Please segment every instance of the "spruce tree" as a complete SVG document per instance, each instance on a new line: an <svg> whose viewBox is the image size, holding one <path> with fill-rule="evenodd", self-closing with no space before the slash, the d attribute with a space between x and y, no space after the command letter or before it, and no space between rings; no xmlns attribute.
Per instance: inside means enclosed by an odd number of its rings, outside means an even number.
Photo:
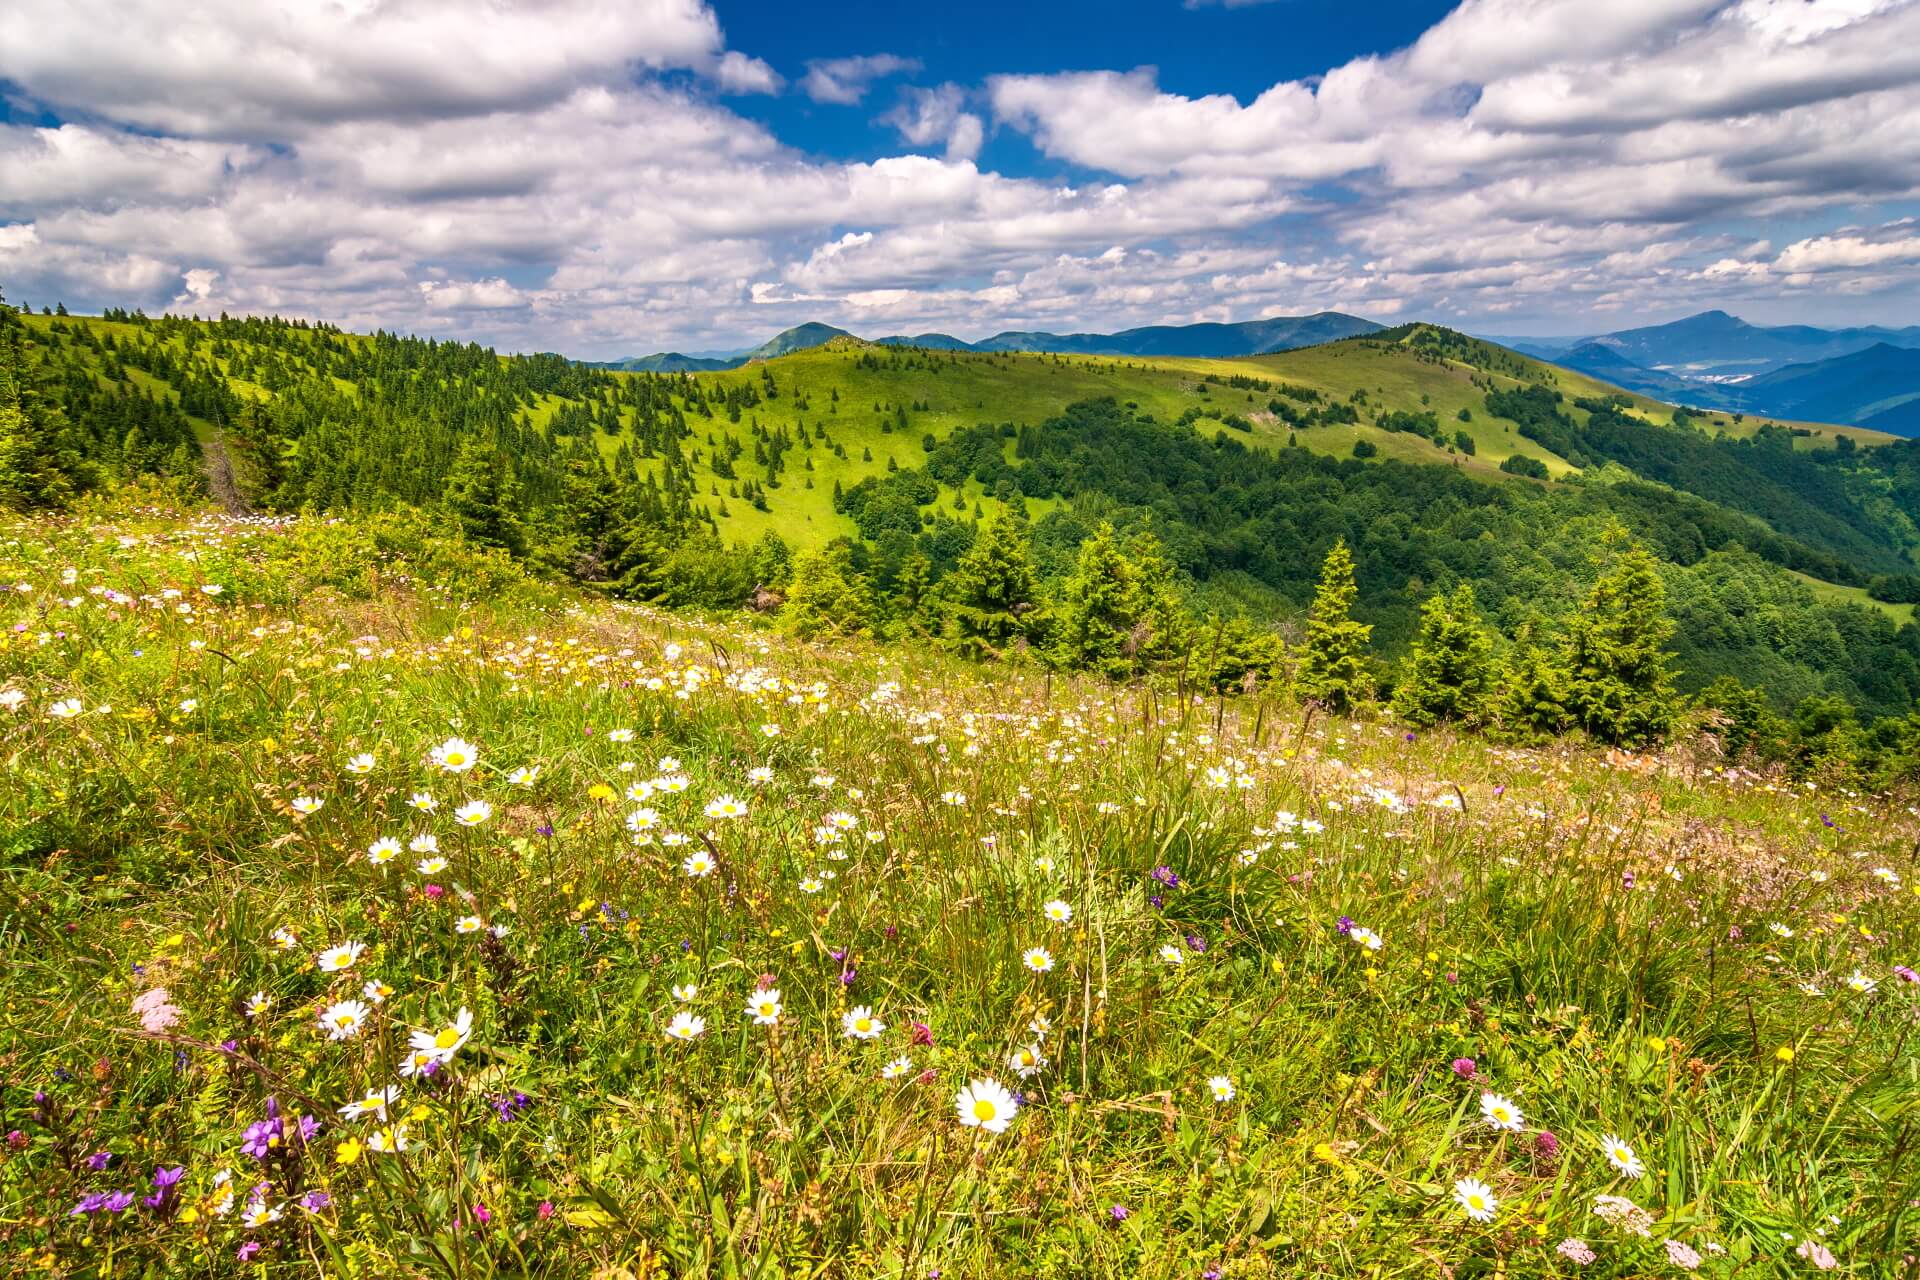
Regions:
<svg viewBox="0 0 1920 1280"><path fill-rule="evenodd" d="M1177 568L1164 552L1162 544L1151 531L1141 531L1128 541L1126 554L1134 566L1140 594L1139 613L1132 630L1133 655L1136 672L1174 663L1189 644L1195 626L1177 579Z"/></svg>
<svg viewBox="0 0 1920 1280"><path fill-rule="evenodd" d="M1494 714L1504 735L1527 742L1562 733L1572 721L1567 706L1567 676L1557 651L1538 641L1540 623L1531 618L1516 635L1514 650L1500 679Z"/></svg>
<svg viewBox="0 0 1920 1280"><path fill-rule="evenodd" d="M1451 594L1436 593L1423 604L1421 624L1394 694L1393 707L1402 720L1427 727L1446 720L1480 724L1489 713L1493 689L1492 667L1493 639L1477 617L1472 586L1462 583Z"/></svg>
<svg viewBox="0 0 1920 1280"><path fill-rule="evenodd" d="M1298 676L1299 693L1336 714L1344 714L1370 695L1367 648L1372 626L1354 621L1349 614L1357 594L1352 556L1343 538L1337 542L1325 558L1310 613Z"/></svg>
<svg viewBox="0 0 1920 1280"><path fill-rule="evenodd" d="M475 439L463 443L447 478L445 506L463 534L474 543L519 554L524 545L516 512L517 488L498 451Z"/></svg>
<svg viewBox="0 0 1920 1280"><path fill-rule="evenodd" d="M634 515L608 538L606 571L611 593L625 599L648 603L664 600L670 585L668 570L670 556L657 527L642 516Z"/></svg>
<svg viewBox="0 0 1920 1280"><path fill-rule="evenodd" d="M1014 642L1026 636L1037 587L1023 527L1003 517L991 523L975 541L943 584L946 640L957 649L981 657L998 657Z"/></svg>
<svg viewBox="0 0 1920 1280"><path fill-rule="evenodd" d="M1587 593L1568 630L1563 656L1568 678L1567 706L1576 724L1600 742L1637 749L1660 741L1671 725L1677 710L1664 644L1674 629L1666 610L1666 592L1655 559L1637 543L1628 547Z"/></svg>
<svg viewBox="0 0 1920 1280"><path fill-rule="evenodd" d="M1110 524L1103 523L1081 548L1075 571L1062 586L1055 610L1051 659L1064 668L1092 671L1115 679L1133 672L1133 631L1141 613L1143 597L1136 568L1123 553Z"/></svg>
<svg viewBox="0 0 1920 1280"><path fill-rule="evenodd" d="M23 329L0 296L0 508L59 508L93 484L93 470L82 460L62 411L37 393L26 361Z"/></svg>
<svg viewBox="0 0 1920 1280"><path fill-rule="evenodd" d="M926 555L916 551L906 557L895 574L891 600L894 616L904 631L912 635L924 634L928 630L927 617L932 589L932 564Z"/></svg>

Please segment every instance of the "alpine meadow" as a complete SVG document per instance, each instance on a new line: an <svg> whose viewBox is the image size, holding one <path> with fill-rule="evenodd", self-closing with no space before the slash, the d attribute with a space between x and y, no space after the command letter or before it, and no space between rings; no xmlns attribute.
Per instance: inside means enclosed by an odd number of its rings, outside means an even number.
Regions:
<svg viewBox="0 0 1920 1280"><path fill-rule="evenodd" d="M1130 0L939 13L857 2L839 14L740 0L19 2L0 21L0 1274L43 1277L652 1280L1477 1280L1920 1276L1920 328L1920 62L1917 0L1408 0L1358 23L1330 0Z"/></svg>

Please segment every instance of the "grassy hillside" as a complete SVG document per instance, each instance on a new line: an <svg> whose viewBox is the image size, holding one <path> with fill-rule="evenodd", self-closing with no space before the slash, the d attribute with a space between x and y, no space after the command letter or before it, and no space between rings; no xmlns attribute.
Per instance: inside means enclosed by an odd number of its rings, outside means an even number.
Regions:
<svg viewBox="0 0 1920 1280"><path fill-rule="evenodd" d="M922 438L982 422L1042 422L1074 402L1108 395L1169 423L1188 415L1202 433L1226 430L1229 415L1251 427L1233 434L1258 448L1279 449L1289 444L1328 456L1350 457L1357 441L1374 445L1378 458L1452 466L1491 483L1515 483L1498 465L1514 454L1539 460L1554 477L1579 469L1484 410L1485 389L1550 384L1572 398L1617 393L1597 380L1476 341L1441 355L1401 340L1354 339L1272 355L1222 360L977 353L877 347L846 338L730 371L689 375L707 392L761 387L770 374L780 391L735 422L722 418L690 418L694 446L704 455L692 462L691 474L725 535L748 542L772 530L799 547L816 546L852 528L832 507L833 488L923 460ZM766 512L729 494L729 480L715 473L707 440L747 439L753 426L796 434L800 423L827 431L831 443L804 450L814 470L786 477L766 494ZM283 329L272 346L235 338L228 353L207 356L242 400L270 400L275 393L247 376L256 357L286 355L280 341L322 343L364 351L368 338L344 333ZM1358 423L1291 429L1266 409L1279 383L1316 391L1330 403L1349 404L1359 394ZM1475 455L1374 426L1382 412L1432 410L1448 439L1462 430L1474 440ZM56 323L126 344L155 341L149 326L90 317L67 317ZM1825 448L1841 435L1867 445L1891 439L1863 428L1784 426L1806 429L1796 448ZM1698 420L1703 428L1744 439L1772 420L1719 415ZM527 423L545 431L568 398L543 393L520 409ZM178 399L179 388L136 367L122 370L133 387ZM1002 506L978 485L944 495L990 515ZM1672 407L1635 395L1632 411L1652 424L1670 424ZM622 434L602 430L593 444L611 461ZM54 317L22 317L43 340L53 337ZM188 355L188 342L178 334L158 340L174 356ZM212 423L187 414L202 440L214 437ZM640 460L639 470L659 474L660 462ZM354 395L352 382L335 378L333 388ZM289 361L287 379L298 378L303 366ZM634 418L625 410L617 418L624 430Z"/></svg>
<svg viewBox="0 0 1920 1280"><path fill-rule="evenodd" d="M1906 515L1920 498L1913 448L1866 433L1686 414L1457 333L1420 324L1249 360L1175 360L915 350L840 340L721 373L660 375L607 372L548 356L508 357L477 347L273 320L7 317L42 400L66 412L58 445L80 487L156 477L180 492L202 489L234 510L425 511L555 578L595 584L614 595L718 609L741 607L760 585L787 586L795 557L858 533L850 568L878 595L878 627L942 626L937 616L907 621L958 564L981 524L1016 502L1028 517L1040 602L1057 592L1101 523L1160 540L1193 613L1227 612L1269 631L1298 622L1325 550L1343 538L1356 552L1363 617L1387 659L1405 653L1422 603L1439 585L1473 583L1485 615L1505 636L1568 616L1608 531L1622 525L1678 571L1743 546L1769 564L1849 587L1912 571L1920 534ZM1805 693L1835 692L1869 715L1903 715L1920 683L1920 652L1877 611L1858 618L1775 582L1765 623L1749 597L1680 612L1697 672L1738 672L1777 649L1792 669L1773 696L1783 711Z"/></svg>
<svg viewBox="0 0 1920 1280"><path fill-rule="evenodd" d="M848 532L848 523L832 511L831 490L886 471L889 458L899 467L917 466L924 456L920 440L980 422L1027 424L1042 421L1076 401L1109 396L1169 423L1195 412L1194 427L1206 433L1225 430L1228 415L1246 420L1252 430L1234 433L1249 444L1271 450L1294 444L1315 453L1348 458L1359 440L1372 444L1382 459L1452 466L1491 483L1518 482L1498 466L1513 454L1538 459L1557 477L1578 469L1484 410L1485 388L1548 384L1573 397L1617 393L1597 380L1480 343L1469 352L1480 364L1423 353L1409 342L1354 339L1267 356L1219 360L877 349L847 339L736 371L693 375L702 386L756 387L768 371L784 393L747 416L765 429L825 426L838 452L814 451L813 489L791 480L769 494L766 513L730 500L724 522L748 539L772 529L804 547ZM1290 429L1265 408L1281 383L1321 392L1329 402L1346 403L1363 393L1359 423ZM1381 412L1432 410L1448 437L1465 430L1477 448L1473 455L1374 425ZM1867 445L1891 438L1858 428L1819 427L1799 439L1798 448L1824 448L1841 435ZM1744 439L1774 420L1718 416L1702 420L1706 428ZM1645 397L1632 397L1633 411L1650 423L1671 424L1673 409ZM995 512L1000 506L977 485L965 491L966 508ZM708 496L725 482L697 468ZM910 407L904 430L897 425L897 409ZM1235 379L1268 385L1234 387ZM1460 422L1462 408L1475 416Z"/></svg>
<svg viewBox="0 0 1920 1280"><path fill-rule="evenodd" d="M928 647L802 646L767 630L555 595L499 558L380 522L181 519L101 505L85 518L0 525L0 890L0 1018L7 1065L0 1215L20 1275L156 1275L1024 1277L1551 1276L1744 1275L1890 1275L1915 1250L1912 1033L1920 936L1912 807L1727 767L1685 745L1647 757L1493 747L1478 739L1311 714L1279 693L1211 702L954 662Z"/></svg>
<svg viewBox="0 0 1920 1280"><path fill-rule="evenodd" d="M1904 625L1915 622L1918 605L1910 603L1895 603L1873 599L1864 588L1844 586L1819 580L1804 574L1795 573L1794 576L1812 588L1818 598L1830 603L1872 608L1883 613L1897 624Z"/></svg>

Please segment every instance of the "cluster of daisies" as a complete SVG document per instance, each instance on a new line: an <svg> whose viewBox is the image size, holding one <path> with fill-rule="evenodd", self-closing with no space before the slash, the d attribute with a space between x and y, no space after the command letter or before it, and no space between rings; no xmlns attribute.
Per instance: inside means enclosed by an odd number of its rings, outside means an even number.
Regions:
<svg viewBox="0 0 1920 1280"><path fill-rule="evenodd" d="M1649 1238L1656 1220L1652 1213L1623 1195L1600 1191L1595 1196L1590 1211L1604 1223L1632 1237ZM1471 1222L1490 1225L1498 1216L1500 1201L1488 1183L1479 1178L1468 1176L1455 1181L1452 1198L1460 1213ZM1519 1106L1502 1094L1487 1089L1479 1098L1481 1121L1498 1135L1521 1134L1527 1130L1527 1121ZM1646 1176L1646 1164L1627 1141L1611 1133L1598 1138L1599 1150L1616 1178L1634 1182ZM1598 1255L1588 1241L1570 1236L1555 1248L1558 1255L1581 1266L1594 1261ZM1701 1255L1684 1242L1670 1239L1663 1242L1668 1259L1685 1271L1698 1268ZM1533 1150L1542 1153L1558 1153L1558 1141L1544 1129L1537 1134ZM1470 1079L1476 1076L1476 1068L1469 1058L1455 1061L1454 1072ZM1710 1241L1705 1247L1709 1253L1723 1254L1724 1247Z"/></svg>

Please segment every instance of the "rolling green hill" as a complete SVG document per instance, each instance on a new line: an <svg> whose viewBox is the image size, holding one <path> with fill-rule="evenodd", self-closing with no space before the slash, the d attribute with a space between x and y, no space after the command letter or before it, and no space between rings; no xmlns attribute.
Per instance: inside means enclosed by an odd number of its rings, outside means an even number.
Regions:
<svg viewBox="0 0 1920 1280"><path fill-rule="evenodd" d="M1573 397L1601 397L1618 390L1594 379L1479 342L1444 355L1406 335L1390 340L1354 339L1270 355L1235 359L1069 356L1047 353L973 353L919 349L881 349L842 339L759 366L696 376L697 385L742 393L772 380L781 395L762 401L742 419L749 428L827 430L834 448L813 457L812 488L787 484L768 493L766 512L729 502L724 520L749 538L771 529L806 546L847 532L831 506L831 489L922 460L921 438L980 422L1034 424L1081 400L1108 396L1168 422L1186 420L1203 433L1232 429L1250 445L1272 449L1294 446L1343 458L1364 440L1384 459L1451 466L1492 483L1517 481L1499 465L1513 455L1539 460L1554 477L1578 471L1567 460L1484 411L1485 390L1548 384ZM1279 393L1282 386L1316 392L1326 404L1353 404L1358 421L1291 428L1268 406L1310 404ZM1379 427L1383 413L1434 412L1447 443ZM1870 445L1890 438L1862 429L1783 424L1810 432L1794 441L1797 449L1822 448L1843 436ZM1720 415L1702 420L1708 429L1747 439L1774 421ZM1652 424L1672 425L1673 409L1647 397L1630 397L1632 413ZM969 485L963 495L989 512L998 508L984 486ZM1476 452L1465 454L1453 440L1464 431ZM718 478L706 474L709 498Z"/></svg>
<svg viewBox="0 0 1920 1280"><path fill-rule="evenodd" d="M1203 434L1229 429L1251 446L1347 457L1364 440L1380 459L1447 465L1494 484L1518 482L1499 465L1513 456L1538 460L1556 478L1581 469L1484 409L1486 391L1549 385L1572 399L1619 394L1606 383L1485 343L1416 326L1387 338L1367 337L1262 356L1231 359L1079 356L1024 352L983 353L871 345L843 336L740 368L649 379L670 394L679 386L716 400L753 398L737 419L726 409L686 417L692 436L690 474L723 532L750 540L771 529L800 546L817 545L850 529L833 511L832 489L923 460L922 439L979 422L1034 424L1081 400L1110 396L1162 421L1186 421ZM198 439L211 441L218 434L205 403L222 385L240 405L267 401L314 380L349 398L368 377L349 365L318 379L319 365L396 340L256 321L233 322L220 329L190 323L28 315L24 321L50 357L91 369L102 386L156 395L180 406ZM746 448L754 429L797 436L801 425L828 438L808 447L803 476L767 488L764 511L730 493L749 469L711 465L730 436ZM617 393L625 378L617 372L564 389L539 380L509 412L553 440L581 434L564 410L585 408L587 386ZM1696 420L1706 430L1746 439L1770 424L1797 428L1796 449L1820 449L1843 437L1868 445L1891 439L1873 431L1716 415ZM1351 405L1356 420L1295 427L1280 415L1315 404L1284 393L1287 387L1319 396L1322 405ZM630 404L601 419L592 443L611 462L637 416ZM1433 412L1441 441L1380 426L1384 415ZM1674 409L1646 396L1628 396L1628 413L1653 425L1671 426ZM980 486L968 486L964 496L990 511L997 504ZM540 357L502 357L499 366L508 373ZM660 475L664 461L637 458L637 471ZM1456 438L1465 435L1475 451L1465 453Z"/></svg>
<svg viewBox="0 0 1920 1280"><path fill-rule="evenodd" d="M1041 331L1005 331L974 343L947 334L893 335L870 340L876 345L977 352L1034 352L1118 356L1203 356L1228 357L1267 354L1379 331L1383 325L1334 311L1302 316L1279 316L1248 322L1150 326L1113 333L1060 334ZM696 356L673 351L590 364L594 367L631 372L708 372L734 369L750 363L820 346L834 339L856 337L845 330L819 322L807 322L784 331L763 344L743 351Z"/></svg>
<svg viewBox="0 0 1920 1280"><path fill-rule="evenodd" d="M1920 646L1899 638L1896 615L1851 603L1871 581L1911 575L1920 541L1920 450L1869 431L1684 411L1453 331L1417 324L1270 355L1223 359L965 351L870 344L845 336L733 369L694 373L630 373L449 343L263 319L201 321L114 313L103 317L24 316L8 323L39 400L65 414L59 437L79 486L150 476L249 510L433 510L473 541L615 594L732 608L807 552L845 543L852 570L884 601L937 586L994 516L1021 515L1043 583L1058 582L1102 522L1164 544L1194 606L1288 626L1303 612L1320 556L1338 538L1355 548L1365 618L1388 656L1403 649L1434 586L1471 581L1490 620L1510 634L1566 611L1605 531L1619 525L1657 551L1679 589L1711 595L1736 565L1749 588L1693 614L1681 642L1698 684L1780 650L1779 616L1808 619L1777 678L1781 702L1825 688L1875 712L1902 709L1920 689ZM1840 590L1822 598L1789 570Z"/></svg>

